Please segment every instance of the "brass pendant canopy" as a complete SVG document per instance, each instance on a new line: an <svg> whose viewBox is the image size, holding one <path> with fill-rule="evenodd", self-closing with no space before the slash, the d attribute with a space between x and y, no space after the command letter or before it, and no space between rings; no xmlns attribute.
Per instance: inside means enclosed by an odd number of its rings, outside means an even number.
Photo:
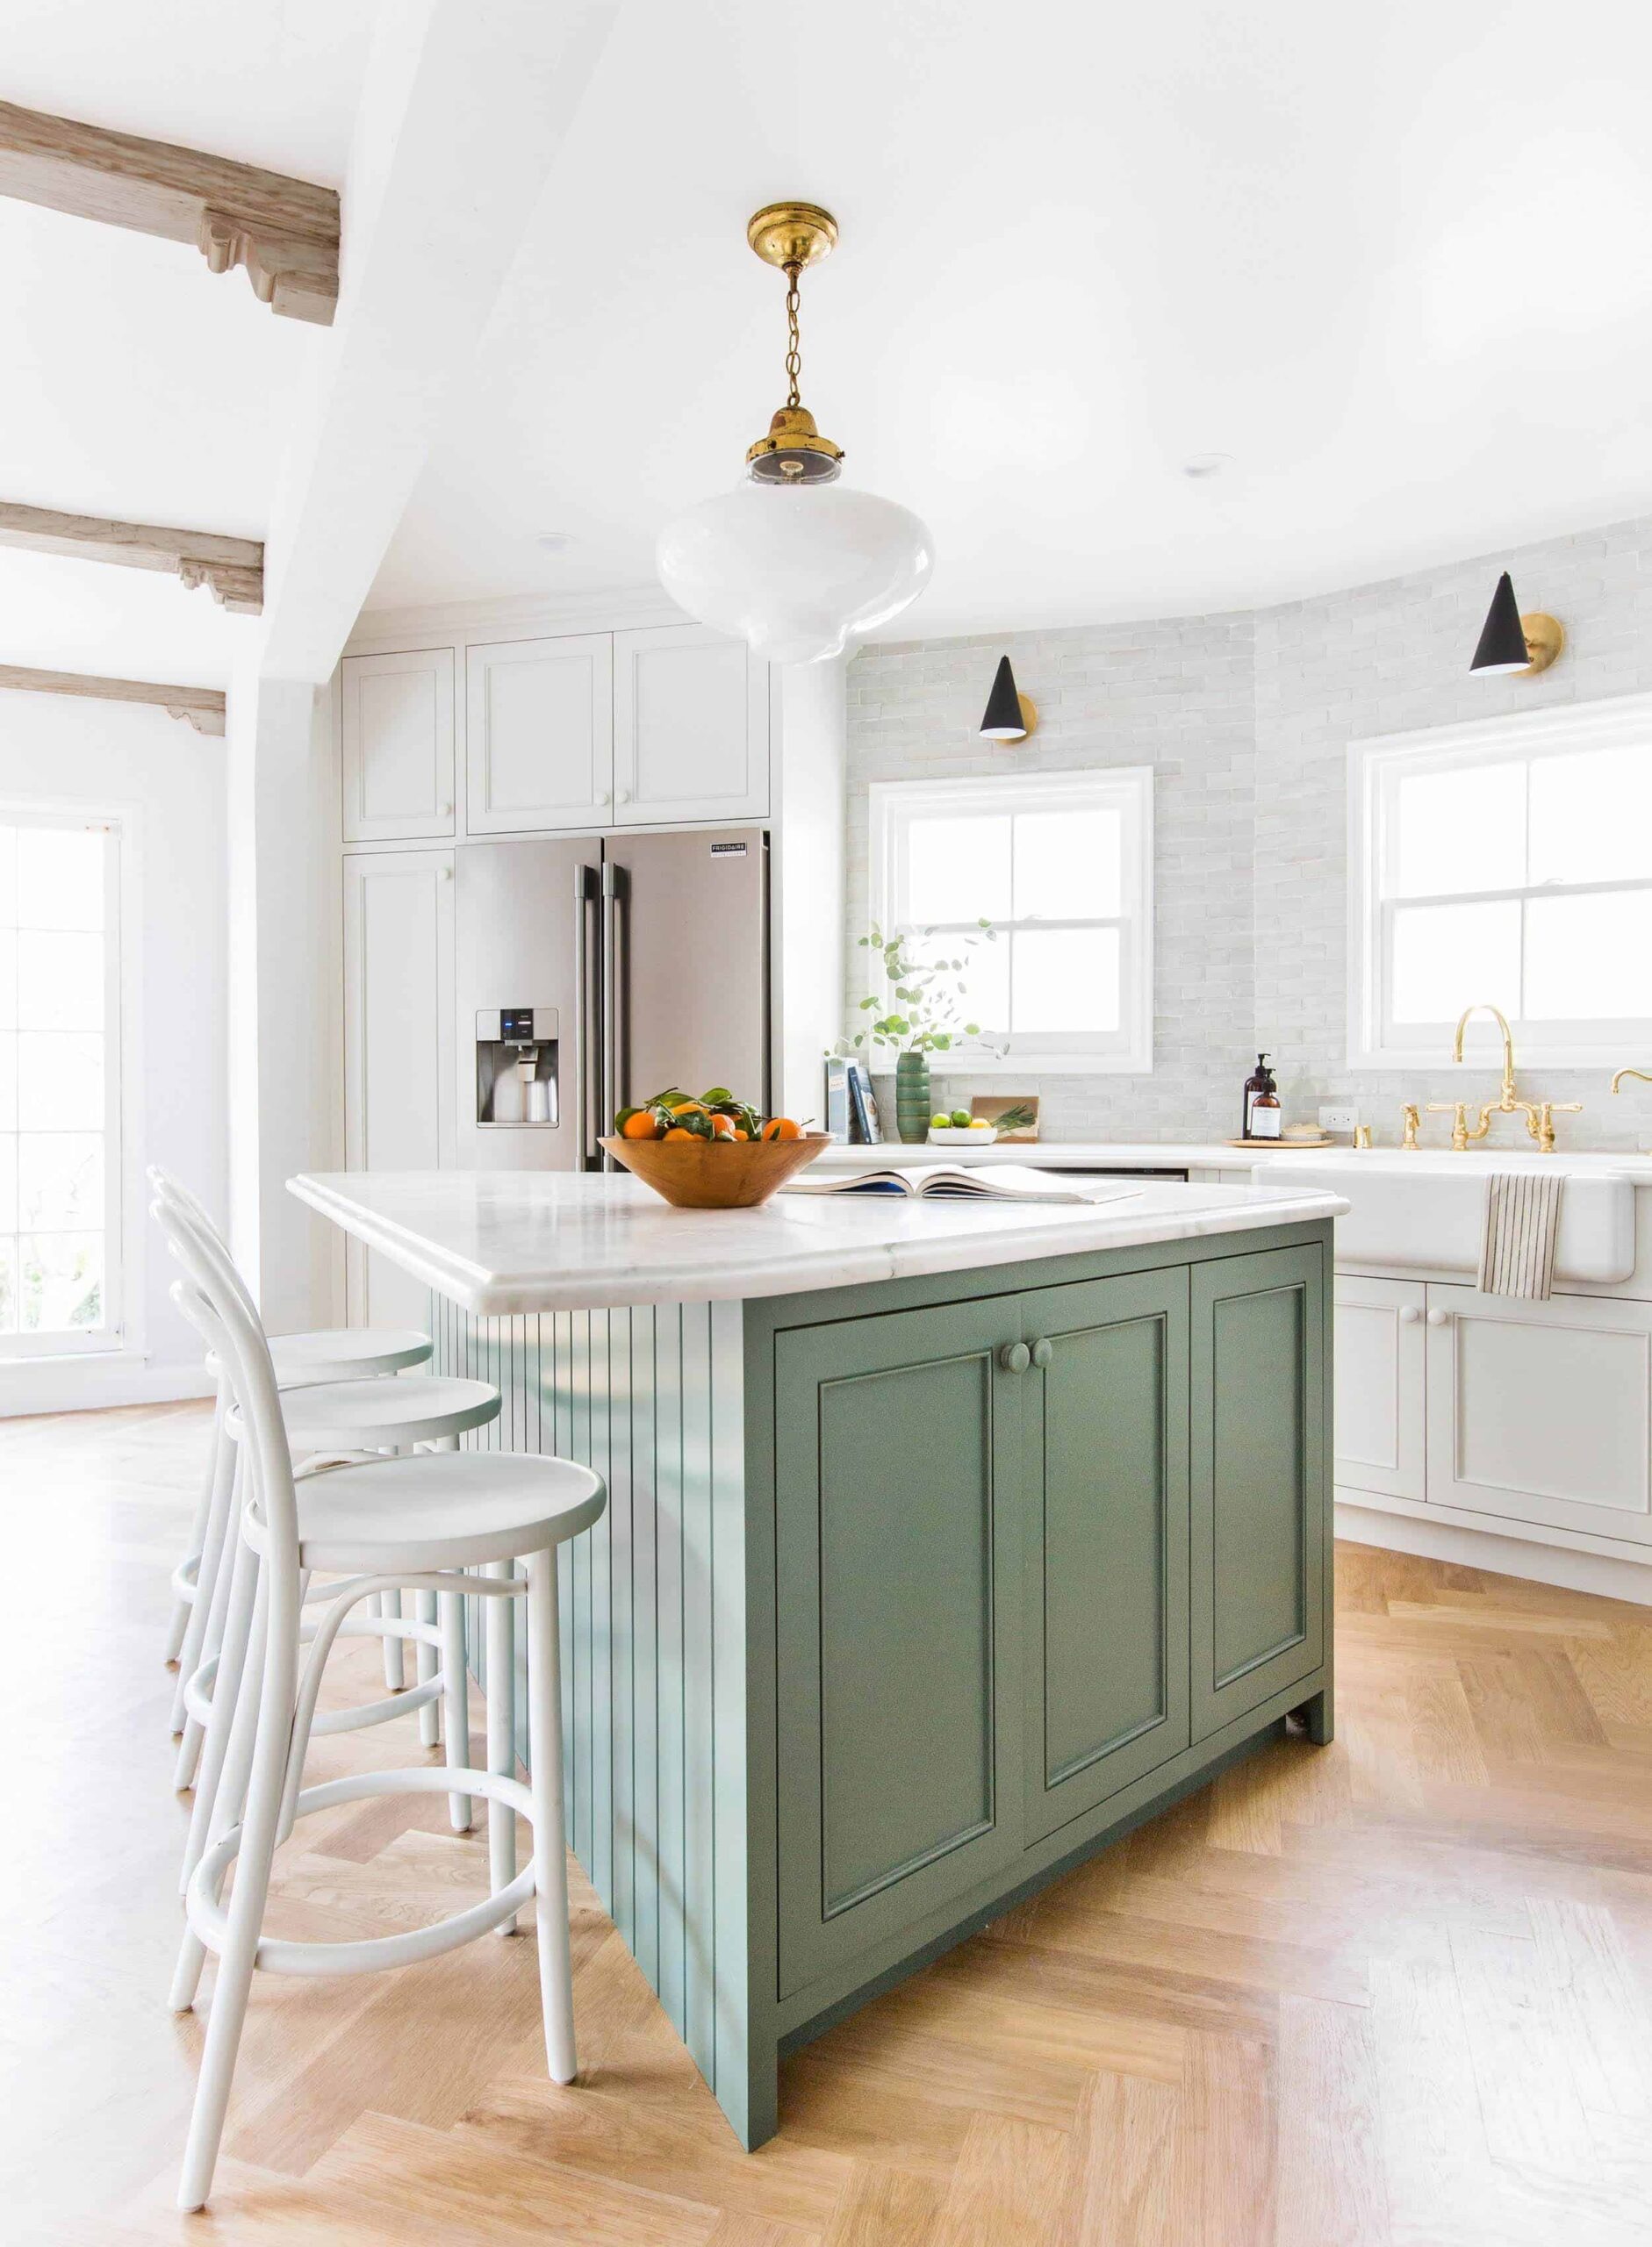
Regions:
<svg viewBox="0 0 1652 2247"><path fill-rule="evenodd" d="M760 483L796 485L830 482L838 476L843 449L819 432L813 417L800 399L799 276L803 268L829 255L837 239L837 221L830 212L812 204L792 202L766 206L748 222L748 244L760 258L784 271L787 278L788 350L786 363L789 386L786 404L774 413L768 433L750 446L745 457L751 479Z"/></svg>

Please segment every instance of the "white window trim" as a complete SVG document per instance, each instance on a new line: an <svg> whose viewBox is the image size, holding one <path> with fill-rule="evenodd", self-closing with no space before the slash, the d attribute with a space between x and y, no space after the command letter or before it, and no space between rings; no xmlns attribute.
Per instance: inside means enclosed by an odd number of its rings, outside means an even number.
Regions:
<svg viewBox="0 0 1652 2247"><path fill-rule="evenodd" d="M1402 766L1415 772L1578 750L1642 746L1652 755L1652 694L1636 694L1597 702L1353 741L1348 747L1348 823L1347 945L1348 1066L1358 1071L1435 1066L1448 1056L1450 1045L1424 1032L1419 1038L1384 1040L1382 987L1383 902L1380 894L1381 792L1388 776ZM1520 1036L1517 1056L1521 1064L1554 1069L1616 1066L1634 1047L1648 1044L1647 1023L1606 1025L1594 1043L1545 1043L1541 1034ZM1481 1016L1470 1029L1476 1064L1484 1062L1495 1041L1495 1025Z"/></svg>
<svg viewBox="0 0 1652 2247"><path fill-rule="evenodd" d="M118 945L119 994L115 1022L105 1035L105 1144L117 1147L117 1159L105 1167L105 1238L113 1246L118 1262L104 1276L111 1317L105 1329L86 1336L61 1332L36 1336L0 1336L0 1373L88 1362L133 1367L147 1358L142 1325L144 1227L140 1129L140 808L134 800L97 804L79 800L0 799L0 823L70 825L105 829L114 836L105 900L105 941Z"/></svg>
<svg viewBox="0 0 1652 2247"><path fill-rule="evenodd" d="M1111 1051L1070 1049L1001 1051L997 1045L960 1045L928 1056L932 1073L946 1076L1014 1079L1023 1082L1045 1075L1151 1074L1154 1016L1153 767L1137 765L912 781L872 782L868 791L869 908L872 919L887 929L892 924L887 905L894 895L897 810L954 814L976 804L1001 809L1011 791L1020 806L1047 810L1092 806L1109 793L1129 801L1137 844L1122 867L1124 915L1131 936L1124 954L1122 996L1126 1042ZM866 1053L869 1066L887 1070L894 1067L893 1049L878 1048Z"/></svg>

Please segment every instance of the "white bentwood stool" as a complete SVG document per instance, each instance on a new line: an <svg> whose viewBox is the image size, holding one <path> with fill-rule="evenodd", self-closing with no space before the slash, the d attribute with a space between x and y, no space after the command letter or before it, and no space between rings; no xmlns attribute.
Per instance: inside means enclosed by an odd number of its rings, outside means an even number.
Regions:
<svg viewBox="0 0 1652 2247"><path fill-rule="evenodd" d="M181 1741L174 1785L182 1791L192 1784L201 1747L203 1728L188 1707L191 1681L215 1654L222 1630L227 1584L220 1581L231 1511L233 1452L224 1426L229 1389L224 1372L209 1347L206 1368L217 1381L217 1399L206 1468L188 1549L171 1576L174 1601L164 1658L178 1666L169 1728ZM281 1388L387 1376L427 1361L434 1347L428 1337L414 1329L327 1329L275 1337L269 1347ZM207 1211L193 1194L159 1166L151 1166L147 1175L157 1195L186 1211L223 1249L225 1245ZM384 1633L384 1683L394 1691L405 1684L401 1633ZM392 1621L400 1610L386 1597L381 1611Z"/></svg>
<svg viewBox="0 0 1652 2247"><path fill-rule="evenodd" d="M177 1260L217 1323L251 1475L237 1536L258 1564L253 1633L232 1729L229 1764L247 1767L245 1817L207 1849L189 1884L186 1932L172 1991L177 2010L191 2007L208 1950L219 1963L177 2200L186 2211L204 2207L212 2185L253 1972L351 1973L407 1964L442 1954L509 1921L534 1898L547 2059L552 2079L567 2084L576 2076L563 1797L557 1547L598 1520L607 1502L601 1478L578 1463L527 1454L435 1452L338 1468L297 1483L274 1365L261 1324L227 1256L184 1209L156 1201L154 1211ZM326 1657L354 1605L386 1589L524 1599L528 1617L528 1786L504 1772L429 1766L365 1773L301 1790L300 1780ZM534 1839L531 1865L481 1902L423 1929L357 1942L315 1943L265 1938L262 1927L274 1853L298 1816L374 1796L456 1789L528 1818ZM300 1631L305 1583L313 1571L348 1573L334 1585L300 1673ZM463 1576L521 1558L526 1578ZM237 1872L227 1907L219 1894L232 1862ZM224 1789L239 1793L239 1770L225 1772Z"/></svg>

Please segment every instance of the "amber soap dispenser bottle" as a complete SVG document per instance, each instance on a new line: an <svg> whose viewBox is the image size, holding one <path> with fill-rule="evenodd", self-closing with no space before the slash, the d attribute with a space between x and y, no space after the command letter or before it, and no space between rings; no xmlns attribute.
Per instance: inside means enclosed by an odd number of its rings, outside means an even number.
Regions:
<svg viewBox="0 0 1652 2247"><path fill-rule="evenodd" d="M1275 1078L1268 1067L1267 1053L1259 1053L1256 1069L1246 1080L1243 1089L1241 1138L1247 1140L1256 1138L1280 1139L1283 1114L1278 1099Z"/></svg>

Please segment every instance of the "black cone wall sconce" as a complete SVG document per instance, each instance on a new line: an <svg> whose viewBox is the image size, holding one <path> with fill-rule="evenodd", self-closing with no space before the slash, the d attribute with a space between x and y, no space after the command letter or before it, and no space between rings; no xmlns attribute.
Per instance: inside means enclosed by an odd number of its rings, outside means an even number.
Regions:
<svg viewBox="0 0 1652 2247"><path fill-rule="evenodd" d="M1038 715L1035 705L1018 693L1008 656L1001 658L979 730L981 738L1002 744L1021 741L1036 730Z"/></svg>
<svg viewBox="0 0 1652 2247"><path fill-rule="evenodd" d="M1520 613L1509 573L1505 571L1498 581L1470 665L1471 671L1494 675L1536 675L1549 667L1562 652L1566 636L1558 620L1543 612Z"/></svg>

